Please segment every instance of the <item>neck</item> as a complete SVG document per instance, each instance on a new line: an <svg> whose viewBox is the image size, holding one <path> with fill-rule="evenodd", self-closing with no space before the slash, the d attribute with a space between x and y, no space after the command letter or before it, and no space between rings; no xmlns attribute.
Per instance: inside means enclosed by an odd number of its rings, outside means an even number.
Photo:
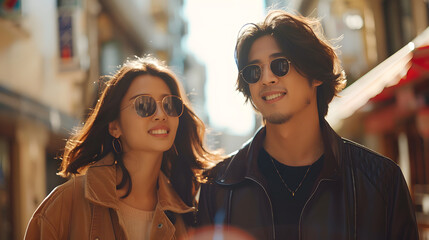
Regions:
<svg viewBox="0 0 429 240"><path fill-rule="evenodd" d="M129 173L132 183L132 188L130 194L125 198L120 200L135 208L148 211L154 210L157 203L157 183L162 161L162 153L146 153L128 152L123 155L124 164ZM128 185L123 188L118 190L117 191L118 196L123 196L126 192ZM120 170L118 175L117 173L117 183L119 183L122 178L122 174Z"/></svg>
<svg viewBox="0 0 429 240"><path fill-rule="evenodd" d="M324 148L317 110L311 112L308 114L301 114L293 116L290 120L282 124L276 124L266 123L266 136L263 144L266 151L274 158L278 161L286 165L293 166L303 166L310 165L317 161L324 152Z"/></svg>

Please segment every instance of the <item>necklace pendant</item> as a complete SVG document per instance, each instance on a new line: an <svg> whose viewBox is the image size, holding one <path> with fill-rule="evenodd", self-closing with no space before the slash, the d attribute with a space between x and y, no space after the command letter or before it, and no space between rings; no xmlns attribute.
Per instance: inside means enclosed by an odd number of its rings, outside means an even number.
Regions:
<svg viewBox="0 0 429 240"><path fill-rule="evenodd" d="M292 191L285 182L283 178L279 172L279 171L276 166L272 157L270 157L270 158L275 170L277 173L281 181L289 192L293 195L291 196L294 197L296 191L298 191L306 178L309 171L311 167L311 165L308 167L306 172L300 183L299 182L297 189L296 187L295 191Z"/></svg>

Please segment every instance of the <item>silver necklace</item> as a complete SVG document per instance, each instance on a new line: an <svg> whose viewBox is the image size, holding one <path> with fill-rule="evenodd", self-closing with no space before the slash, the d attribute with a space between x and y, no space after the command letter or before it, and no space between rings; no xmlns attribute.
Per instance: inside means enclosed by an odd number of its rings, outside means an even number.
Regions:
<svg viewBox="0 0 429 240"><path fill-rule="evenodd" d="M293 198L295 194L298 190L299 190L305 179L306 178L311 167L311 165L309 166L308 167L304 176L300 182L298 186L295 190L290 189L288 185L285 182L283 178L279 172L279 171L276 166L272 157L270 156L271 161L280 179L286 188L292 195Z"/></svg>

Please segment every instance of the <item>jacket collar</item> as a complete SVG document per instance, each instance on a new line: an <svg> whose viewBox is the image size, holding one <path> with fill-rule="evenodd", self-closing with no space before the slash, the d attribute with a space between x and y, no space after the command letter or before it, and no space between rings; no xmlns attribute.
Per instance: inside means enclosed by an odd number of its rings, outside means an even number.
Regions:
<svg viewBox="0 0 429 240"><path fill-rule="evenodd" d="M226 160L224 171L220 171L215 178L215 182L221 185L231 185L239 183L247 179L254 179L264 184L265 180L259 170L258 161L259 152L263 146L262 146L266 133L266 127L261 127L252 139L245 143L243 147L234 154L230 158ZM324 164L319 178L330 179L337 179L339 176L339 170L342 164L341 150L342 140L335 132L326 121L325 119L322 119L320 124L325 147L324 156Z"/></svg>
<svg viewBox="0 0 429 240"><path fill-rule="evenodd" d="M95 163L86 171L85 194L85 198L97 205L105 206L109 208L118 209L118 202L119 200L116 194L116 165L114 159L113 154L108 154L108 155ZM168 210L177 213L182 213L191 212L194 208L186 205L172 187L169 180L161 170L158 179L158 201L157 208L159 207L164 211ZM134 192L137 189L133 189Z"/></svg>
<svg viewBox="0 0 429 240"><path fill-rule="evenodd" d="M190 207L185 204L173 188L169 180L161 170L160 173L158 180L159 189L158 190L158 203L162 210L164 211L168 210L177 213L186 213L195 210L194 207Z"/></svg>

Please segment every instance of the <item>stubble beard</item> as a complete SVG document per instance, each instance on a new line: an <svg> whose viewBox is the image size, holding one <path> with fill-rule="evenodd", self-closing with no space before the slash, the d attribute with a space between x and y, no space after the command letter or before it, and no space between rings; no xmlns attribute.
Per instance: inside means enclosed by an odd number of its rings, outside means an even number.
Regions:
<svg viewBox="0 0 429 240"><path fill-rule="evenodd" d="M292 113L286 114L277 113L273 113L268 116L263 116L266 121L272 124L283 124L289 121L293 116L293 114ZM308 98L307 100L306 98L305 105L307 106L311 104L311 100Z"/></svg>
<svg viewBox="0 0 429 240"><path fill-rule="evenodd" d="M264 116L264 119L268 122L272 124L282 124L288 122L292 117L292 115L288 114L283 114L275 113L277 114L272 114L268 116Z"/></svg>

